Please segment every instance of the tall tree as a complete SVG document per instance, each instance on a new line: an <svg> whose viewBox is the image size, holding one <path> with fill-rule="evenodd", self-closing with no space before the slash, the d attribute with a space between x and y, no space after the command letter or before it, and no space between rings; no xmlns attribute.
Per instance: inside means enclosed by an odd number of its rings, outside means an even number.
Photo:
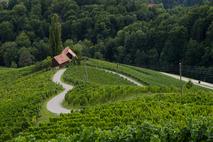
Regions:
<svg viewBox="0 0 213 142"><path fill-rule="evenodd" d="M27 66L32 64L34 59L33 54L32 56L29 50L29 49L22 47L24 48L21 48L19 52L20 52L19 58L19 62L18 62L20 67L22 67Z"/></svg>
<svg viewBox="0 0 213 142"><path fill-rule="evenodd" d="M0 59L2 63L2 59L4 61L4 65L9 66L7 67L11 66L12 61L13 62L17 62L16 61L18 57L18 53L17 44L14 42L6 42L1 46L0 51Z"/></svg>
<svg viewBox="0 0 213 142"><path fill-rule="evenodd" d="M51 25L49 31L49 45L51 49L52 53L52 56L54 56L61 52L62 48L61 33L61 24L60 24L58 15L54 14L51 19Z"/></svg>
<svg viewBox="0 0 213 142"><path fill-rule="evenodd" d="M14 28L12 24L11 23L7 21L2 21L4 22L0 23L0 40L3 41L12 40L14 36L13 29Z"/></svg>
<svg viewBox="0 0 213 142"><path fill-rule="evenodd" d="M28 35L24 32L20 33L16 38L16 42L19 48L25 47L28 48L31 46L31 42Z"/></svg>

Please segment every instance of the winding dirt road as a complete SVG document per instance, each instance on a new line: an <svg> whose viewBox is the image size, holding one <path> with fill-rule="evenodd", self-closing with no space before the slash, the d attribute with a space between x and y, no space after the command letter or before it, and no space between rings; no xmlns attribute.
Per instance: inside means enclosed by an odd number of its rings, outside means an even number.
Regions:
<svg viewBox="0 0 213 142"><path fill-rule="evenodd" d="M66 93L71 90L72 90L74 86L67 84L61 81L61 78L64 73L67 70L65 69L61 69L57 71L53 77L53 82L54 82L60 85L64 88L64 91L59 94L51 99L47 104L47 110L58 115L67 113L70 113L70 110L63 107L62 104L65 98ZM118 75L119 76L138 86L144 86L141 83L129 77L119 73L109 70L104 69L102 69L106 72Z"/></svg>
<svg viewBox="0 0 213 142"><path fill-rule="evenodd" d="M47 110L53 113L60 115L62 113L70 113L70 110L67 109L62 106L62 104L65 98L66 93L74 88L72 87L74 86L67 84L63 83L61 80L62 75L63 75L66 70L67 69L61 69L57 71L53 77L53 82L54 82L60 85L64 88L64 91L59 94L50 100L47 104Z"/></svg>

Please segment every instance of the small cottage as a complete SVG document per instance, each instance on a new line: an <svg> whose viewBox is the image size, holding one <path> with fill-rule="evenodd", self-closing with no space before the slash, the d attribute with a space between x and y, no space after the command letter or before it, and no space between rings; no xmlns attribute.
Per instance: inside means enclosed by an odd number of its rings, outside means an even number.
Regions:
<svg viewBox="0 0 213 142"><path fill-rule="evenodd" d="M56 66L61 67L62 67L67 64L71 62L74 58L77 58L77 55L68 47L66 47L62 52L62 53L54 57L53 58L52 63L53 67L58 67Z"/></svg>

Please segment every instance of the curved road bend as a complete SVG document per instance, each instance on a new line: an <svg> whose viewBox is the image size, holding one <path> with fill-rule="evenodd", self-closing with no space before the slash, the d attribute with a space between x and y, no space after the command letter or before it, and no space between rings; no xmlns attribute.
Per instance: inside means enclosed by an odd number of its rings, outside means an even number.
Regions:
<svg viewBox="0 0 213 142"><path fill-rule="evenodd" d="M50 100L47 104L47 110L58 115L62 114L61 113L65 114L66 113L70 113L70 110L63 107L62 104L65 98L66 93L71 90L72 90L74 86L67 84L62 82L61 79L62 76L66 70L67 69L61 69L57 71L53 77L53 82L54 82L60 85L64 88L64 91L59 94ZM130 77L124 75L110 70L102 69L100 70L104 70L106 72L114 74L129 81L138 86L144 86L141 83L135 80Z"/></svg>
<svg viewBox="0 0 213 142"><path fill-rule="evenodd" d="M72 87L74 86L67 84L63 83L61 80L62 75L63 75L66 70L67 69L61 69L57 71L53 77L53 82L54 82L60 85L64 88L64 91L59 94L50 100L47 104L47 110L53 113L60 115L60 113L70 113L70 110L67 109L62 106L62 104L65 98L66 93L74 88Z"/></svg>

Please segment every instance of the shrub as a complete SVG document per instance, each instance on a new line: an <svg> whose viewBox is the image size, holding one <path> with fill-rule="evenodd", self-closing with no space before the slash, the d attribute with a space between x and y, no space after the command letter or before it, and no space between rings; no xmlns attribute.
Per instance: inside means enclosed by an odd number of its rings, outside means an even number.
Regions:
<svg viewBox="0 0 213 142"><path fill-rule="evenodd" d="M186 84L186 88L189 89L193 87L193 85L192 81L190 81Z"/></svg>
<svg viewBox="0 0 213 142"><path fill-rule="evenodd" d="M52 58L51 57L47 57L46 59L40 62L36 63L36 64L33 69L33 71L39 71L45 69L45 70L49 70L51 68L52 62Z"/></svg>

